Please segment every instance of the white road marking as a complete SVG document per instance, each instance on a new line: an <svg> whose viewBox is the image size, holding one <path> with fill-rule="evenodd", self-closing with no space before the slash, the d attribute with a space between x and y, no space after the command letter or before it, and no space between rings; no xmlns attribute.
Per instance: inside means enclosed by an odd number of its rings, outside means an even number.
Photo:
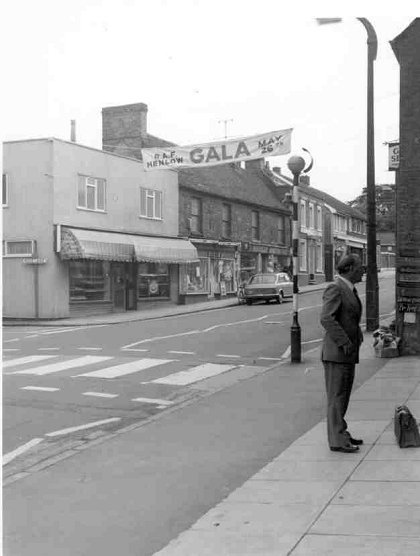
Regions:
<svg viewBox="0 0 420 556"><path fill-rule="evenodd" d="M187 371L181 371L149 382L153 383L176 385L187 385L228 371L238 366L235 365L227 365L207 363L192 368Z"/></svg>
<svg viewBox="0 0 420 556"><path fill-rule="evenodd" d="M100 392L85 392L81 395L97 397L110 398L114 398L119 396L116 394L111 394Z"/></svg>
<svg viewBox="0 0 420 556"><path fill-rule="evenodd" d="M38 348L38 351L57 351L61 348L57 347L52 347L48 348Z"/></svg>
<svg viewBox="0 0 420 556"><path fill-rule="evenodd" d="M46 387L27 386L26 386L24 387L22 387L19 389L26 390L42 391L51 392L60 390L60 388Z"/></svg>
<svg viewBox="0 0 420 556"><path fill-rule="evenodd" d="M46 434L45 436L49 437L53 437L62 435L94 427L113 422L120 421L122 418L111 418L83 425L63 429Z"/></svg>
<svg viewBox="0 0 420 556"><path fill-rule="evenodd" d="M31 338L35 338L38 337L38 334L30 334L32 335L25 336L23 339Z"/></svg>
<svg viewBox="0 0 420 556"><path fill-rule="evenodd" d="M266 357L258 357L258 360L264 360L281 361L282 359L282 358Z"/></svg>
<svg viewBox="0 0 420 556"><path fill-rule="evenodd" d="M56 334L75 331L83 330L107 326L107 325L103 324L101 325L82 326L74 327L69 327L51 330L42 331L35 335L27 336L26 337L26 338L35 337L39 335L47 335Z"/></svg>
<svg viewBox="0 0 420 556"><path fill-rule="evenodd" d="M95 351L100 351L104 348L100 347L80 347L76 349L80 350Z"/></svg>
<svg viewBox="0 0 420 556"><path fill-rule="evenodd" d="M195 355L195 352L187 351L183 351L169 350L168 353L178 354Z"/></svg>
<svg viewBox="0 0 420 556"><path fill-rule="evenodd" d="M101 362L107 360L112 359L112 357L98 356L86 356L78 358L33 368L32 369L17 371L10 374L22 374L45 375L69 369L93 364ZM53 356L47 356L50 357L55 357Z"/></svg>
<svg viewBox="0 0 420 556"><path fill-rule="evenodd" d="M29 363L39 362L43 360L51 359L56 357L58 356L48 355L36 355L34 356L29 356L16 359L14 359L8 360L3 362L3 368L8 368Z"/></svg>
<svg viewBox="0 0 420 556"><path fill-rule="evenodd" d="M321 342L324 340L321 338L317 339L316 339L308 341L302 342L302 345L307 344L315 343L320 342Z"/></svg>
<svg viewBox="0 0 420 556"><path fill-rule="evenodd" d="M123 346L122 347L121 349L127 349L139 344L155 341L160 340L173 338L183 336L197 334L201 332L202 331L197 330L194 330L186 332L171 335L154 337L142 340Z"/></svg>
<svg viewBox="0 0 420 556"><path fill-rule="evenodd" d="M142 352L146 352L150 351L149 349L133 348L121 348L119 349L127 351Z"/></svg>
<svg viewBox="0 0 420 556"><path fill-rule="evenodd" d="M222 354L218 354L215 356L219 357L230 358L239 358L242 356L238 355L234 355Z"/></svg>
<svg viewBox="0 0 420 556"><path fill-rule="evenodd" d="M291 352L291 346L289 345L288 347L282 355L281 358L284 359L288 358Z"/></svg>
<svg viewBox="0 0 420 556"><path fill-rule="evenodd" d="M30 441L12 451L7 454L4 455L2 465L4 466L18 456L22 454L36 445L40 443L44 439L40 438L35 438Z"/></svg>
<svg viewBox="0 0 420 556"><path fill-rule="evenodd" d="M4 347L3 352L5 352L20 351L20 348L5 348Z"/></svg>
<svg viewBox="0 0 420 556"><path fill-rule="evenodd" d="M21 340L18 338L12 338L14 339L4 340L3 343L8 343L15 342Z"/></svg>
<svg viewBox="0 0 420 556"><path fill-rule="evenodd" d="M157 404L161 407L164 407L169 406L174 404L174 402L160 399L142 398L136 398L131 400L131 401L140 402L144 403Z"/></svg>
<svg viewBox="0 0 420 556"><path fill-rule="evenodd" d="M166 364L174 361L175 360L161 359L151 359L145 358L124 364L123 364L101 369L97 371L81 374L76 376L103 378L110 379L123 376L141 371L142 370L156 366Z"/></svg>

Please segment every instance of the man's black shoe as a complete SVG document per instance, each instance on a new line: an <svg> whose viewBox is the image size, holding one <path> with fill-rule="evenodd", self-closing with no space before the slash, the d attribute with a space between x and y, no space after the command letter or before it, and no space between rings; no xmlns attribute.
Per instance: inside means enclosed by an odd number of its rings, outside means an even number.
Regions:
<svg viewBox="0 0 420 556"><path fill-rule="evenodd" d="M357 439L350 437L349 440L352 445L357 446L364 444L362 439Z"/></svg>
<svg viewBox="0 0 420 556"><path fill-rule="evenodd" d="M350 444L342 447L330 447L330 450L335 452L352 453L359 451L359 447L358 446L354 446Z"/></svg>

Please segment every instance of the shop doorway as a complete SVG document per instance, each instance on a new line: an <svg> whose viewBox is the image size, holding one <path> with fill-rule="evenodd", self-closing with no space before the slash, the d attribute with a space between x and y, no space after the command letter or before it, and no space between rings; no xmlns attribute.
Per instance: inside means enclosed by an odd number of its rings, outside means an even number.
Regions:
<svg viewBox="0 0 420 556"><path fill-rule="evenodd" d="M136 286L135 275L136 271L134 263L118 263L114 262L111 267L112 287L112 298L114 311L136 310Z"/></svg>

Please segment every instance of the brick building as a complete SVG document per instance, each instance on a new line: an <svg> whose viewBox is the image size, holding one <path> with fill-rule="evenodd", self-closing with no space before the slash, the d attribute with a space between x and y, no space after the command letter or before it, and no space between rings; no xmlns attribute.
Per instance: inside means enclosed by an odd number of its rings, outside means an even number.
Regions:
<svg viewBox="0 0 420 556"><path fill-rule="evenodd" d="M396 175L397 184L396 191L397 216L396 227L396 271L397 333L402 339L401 349L403 354L411 354L420 353L420 190L420 18L415 18L409 26L390 43L400 65L400 165Z"/></svg>

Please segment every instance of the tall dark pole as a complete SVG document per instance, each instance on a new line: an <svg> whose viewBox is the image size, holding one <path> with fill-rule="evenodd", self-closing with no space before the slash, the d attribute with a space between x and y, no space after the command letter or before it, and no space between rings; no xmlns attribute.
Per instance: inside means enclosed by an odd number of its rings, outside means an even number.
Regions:
<svg viewBox="0 0 420 556"><path fill-rule="evenodd" d="M376 33L371 23L365 18L357 18L364 26L368 35L367 43L368 47L367 68L367 180L366 184L367 194L367 262L366 285L366 327L367 331L373 331L379 327L379 294L377 260L376 223L376 198L375 175L374 130L374 63L377 53L377 38Z"/></svg>
<svg viewBox="0 0 420 556"><path fill-rule="evenodd" d="M298 208L299 202L299 193L298 189L299 181L299 176L305 165L305 160L299 156L292 156L288 161L288 166L293 175L293 187L292 206L293 210L292 223L292 238L293 260L293 318L291 328L291 363L301 362L301 330L298 319L298 260L299 238Z"/></svg>

